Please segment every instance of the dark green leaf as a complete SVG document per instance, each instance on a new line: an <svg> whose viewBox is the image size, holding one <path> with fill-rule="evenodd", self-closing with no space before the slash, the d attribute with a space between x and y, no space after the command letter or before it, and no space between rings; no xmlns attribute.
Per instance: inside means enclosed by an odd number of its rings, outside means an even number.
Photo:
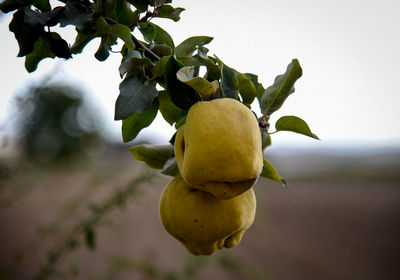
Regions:
<svg viewBox="0 0 400 280"><path fill-rule="evenodd" d="M175 49L175 46L173 40L169 34L163 29L157 25L153 23L149 23L154 27L155 31L155 35L154 42L166 44L167 45L173 50Z"/></svg>
<svg viewBox="0 0 400 280"><path fill-rule="evenodd" d="M162 57L157 61L155 65L152 69L152 73L153 77L158 77L164 75L164 74L166 70L166 66L170 58L169 56L165 56L167 57Z"/></svg>
<svg viewBox="0 0 400 280"><path fill-rule="evenodd" d="M26 7L23 9L25 13L24 16L24 22L33 27L42 27L46 25L48 21L48 17L47 17L46 13L42 13L38 11L34 10L33 11L30 7Z"/></svg>
<svg viewBox="0 0 400 280"><path fill-rule="evenodd" d="M261 128L260 126L260 131L262 143L262 150L263 150L269 146L271 145L271 139L270 135L265 132L264 128Z"/></svg>
<svg viewBox="0 0 400 280"><path fill-rule="evenodd" d="M176 159L175 160L175 156L174 158L169 159L166 163L161 171L162 174L167 175L174 177L175 177L180 174Z"/></svg>
<svg viewBox="0 0 400 280"><path fill-rule="evenodd" d="M95 38L95 35L89 34L87 34L81 30L76 29L77 33L77 38L76 36L75 41L73 44L71 48L71 53L73 54L77 54L82 52L85 47L91 40Z"/></svg>
<svg viewBox="0 0 400 280"><path fill-rule="evenodd" d="M159 109L164 119L171 125L176 122L182 117L185 112L186 111L182 110L175 105L171 100L169 95L167 91L159 91L158 99L159 101Z"/></svg>
<svg viewBox="0 0 400 280"><path fill-rule="evenodd" d="M177 46L175 51L177 56L191 56L195 50L204 45L210 43L213 39L212 37L204 36L194 36L196 37L191 37L185 40Z"/></svg>
<svg viewBox="0 0 400 280"><path fill-rule="evenodd" d="M250 78L253 84L256 89L261 85L258 81L258 76L254 74L250 73L244 73L246 76Z"/></svg>
<svg viewBox="0 0 400 280"><path fill-rule="evenodd" d="M168 160L174 157L174 145L152 145L144 144L142 145L138 145L130 148L130 150L133 155L137 160L145 162L149 167L156 169L162 169Z"/></svg>
<svg viewBox="0 0 400 280"><path fill-rule="evenodd" d="M194 76L198 76L199 74L199 68L201 65L199 61L195 58L190 56L180 56L182 57L177 57L177 60L185 66L194 66Z"/></svg>
<svg viewBox="0 0 400 280"><path fill-rule="evenodd" d="M50 42L51 46L51 50L57 57L62 58L68 59L72 57L71 54L68 44L59 34L54 32L49 32L51 33L44 33L43 36L44 37Z"/></svg>
<svg viewBox="0 0 400 280"><path fill-rule="evenodd" d="M160 7L161 6L165 3L167 3L171 1L161 0L147 0L147 2L148 2L150 6Z"/></svg>
<svg viewBox="0 0 400 280"><path fill-rule="evenodd" d="M134 6L135 6L136 9L139 10L140 13L146 12L148 8L148 1L146 0L128 0L128 2Z"/></svg>
<svg viewBox="0 0 400 280"><path fill-rule="evenodd" d="M243 101L243 103L250 105L254 100L256 96L256 89L251 79L252 78L247 77L246 75L236 71L236 75L239 85L239 91Z"/></svg>
<svg viewBox="0 0 400 280"><path fill-rule="evenodd" d="M186 66L182 68L177 72L177 78L182 82L183 82L191 87L196 90L196 92L200 94L202 97L202 99L209 99L215 94L219 87L219 85L218 81L216 81L210 82L205 79L201 77L194 77L195 71L193 66Z"/></svg>
<svg viewBox="0 0 400 280"><path fill-rule="evenodd" d="M88 248L93 250L94 249L96 248L96 236L94 230L91 228L86 228L85 231L85 242Z"/></svg>
<svg viewBox="0 0 400 280"><path fill-rule="evenodd" d="M217 57L218 64L220 68L222 73L221 84L221 89L224 96L229 98L238 99L239 93L239 83L235 73L235 70L231 68L225 64L219 59Z"/></svg>
<svg viewBox="0 0 400 280"><path fill-rule="evenodd" d="M182 118L175 123L175 128L178 130L181 126L185 124L187 116L186 114L182 116Z"/></svg>
<svg viewBox="0 0 400 280"><path fill-rule="evenodd" d="M9 26L9 30L14 33L15 37L17 40L19 46L19 50L18 57L25 56L33 51L35 42L37 41L43 31L43 27L33 27L25 23L24 16L25 12L23 10L19 10L13 14L13 18Z"/></svg>
<svg viewBox="0 0 400 280"><path fill-rule="evenodd" d="M290 94L294 92L294 85L296 80L300 78L302 74L302 70L300 65L297 59L293 59L293 61L289 64L285 73L276 77L274 84L267 88L262 95L260 100L260 104L261 112L265 115L270 116L274 112L280 108L286 99Z"/></svg>
<svg viewBox="0 0 400 280"><path fill-rule="evenodd" d="M130 4L126 1L128 0L116 0L116 12L117 22L121 24L123 24L129 26L136 24L136 23L138 19L138 12L136 11L132 11L130 7Z"/></svg>
<svg viewBox="0 0 400 280"><path fill-rule="evenodd" d="M55 55L51 50L51 45L49 41L44 39L41 37L35 42L34 49L30 54L26 55L25 66L26 70L30 73L36 70L39 62L43 59L49 57L54 59Z"/></svg>
<svg viewBox="0 0 400 280"><path fill-rule="evenodd" d="M157 12L156 17L164 18L168 18L171 19L176 22L180 20L180 13L186 9L182 8L174 8L170 5L163 5L157 9Z"/></svg>
<svg viewBox="0 0 400 280"><path fill-rule="evenodd" d="M293 132L302 134L313 138L319 140L319 138L313 133L311 131L309 127L305 121L298 117L294 116L283 116L276 122L275 127L277 131L291 131Z"/></svg>
<svg viewBox="0 0 400 280"><path fill-rule="evenodd" d="M126 118L122 122L122 133L124 143L134 140L139 133L142 129L149 126L153 121L157 114L158 110L158 102L156 98L154 100L148 109L142 113L135 113Z"/></svg>
<svg viewBox="0 0 400 280"><path fill-rule="evenodd" d="M69 1L65 7L65 9L63 13L60 18L60 27L64 27L68 25L74 25L79 29L85 29L93 19L93 13L89 10L83 5L81 5L78 1L76 2Z"/></svg>
<svg viewBox="0 0 400 280"><path fill-rule="evenodd" d="M51 6L50 5L49 0L33 0L33 5L37 8L43 12L47 12L51 10Z"/></svg>
<svg viewBox="0 0 400 280"><path fill-rule="evenodd" d="M156 34L155 27L151 24L147 22L145 22L139 24L139 29L142 34L145 41L148 42L153 42L155 38Z"/></svg>
<svg viewBox="0 0 400 280"><path fill-rule="evenodd" d="M124 119L135 113L141 113L147 110L156 96L157 96L158 92L154 85L147 84L143 84L136 76L128 76L121 82L120 87L120 94L116 101L115 114L115 120L119 120Z"/></svg>
<svg viewBox="0 0 400 280"><path fill-rule="evenodd" d="M265 159L263 161L263 167L262 172L260 176L263 177L270 179L282 184L282 185L286 187L287 185L286 181L282 178L280 176L273 165Z"/></svg>
<svg viewBox="0 0 400 280"><path fill-rule="evenodd" d="M203 58L206 59L207 59L207 54L209 51L210 50L205 47L202 46L198 48L198 55Z"/></svg>
<svg viewBox="0 0 400 280"><path fill-rule="evenodd" d="M217 64L214 63L211 59L205 58L197 54L193 57L195 58L199 61L201 65L206 66L207 70L205 77L208 81L219 80L221 76L221 71Z"/></svg>
<svg viewBox="0 0 400 280"><path fill-rule="evenodd" d="M179 62L172 56L168 60L165 70L165 76L167 85L167 89L170 95L172 102L178 107L185 110L190 108L192 105L200 100L199 96L194 89L178 80L176 75L179 69L184 66Z"/></svg>
<svg viewBox="0 0 400 280"><path fill-rule="evenodd" d="M150 46L151 51L152 51L160 57L164 57L167 56L172 55L173 52L171 48L165 44L161 44L155 43L156 44L151 44L151 48Z"/></svg>
<svg viewBox="0 0 400 280"><path fill-rule="evenodd" d="M130 30L127 26L120 24L108 24L103 17L100 17L96 19L95 24L95 28L99 35L109 35L116 36L122 39L125 43L129 51L135 49L134 44L132 40Z"/></svg>
<svg viewBox="0 0 400 280"><path fill-rule="evenodd" d="M260 84L257 88L256 95L258 100L260 101L260 100L262 96L265 91L265 88Z"/></svg>
<svg viewBox="0 0 400 280"><path fill-rule="evenodd" d="M110 47L108 43L108 35L106 35L101 37L101 42L98 49L95 54L95 58L100 61L105 61L109 56L109 51Z"/></svg>
<svg viewBox="0 0 400 280"><path fill-rule="evenodd" d="M0 11L2 11L4 13L8 13L8 12L16 10L16 9L30 5L34 1L30 0L5 0L0 3Z"/></svg>
<svg viewBox="0 0 400 280"><path fill-rule="evenodd" d="M177 133L177 130L173 135L169 141L170 144L173 145L174 145Z"/></svg>
<svg viewBox="0 0 400 280"><path fill-rule="evenodd" d="M122 76L133 71L135 73L136 71L139 72L143 69L151 69L153 66L151 60L146 57L140 57L133 56L126 58L124 56L124 59L119 68L120 75ZM141 54L135 50L129 53L135 52Z"/></svg>

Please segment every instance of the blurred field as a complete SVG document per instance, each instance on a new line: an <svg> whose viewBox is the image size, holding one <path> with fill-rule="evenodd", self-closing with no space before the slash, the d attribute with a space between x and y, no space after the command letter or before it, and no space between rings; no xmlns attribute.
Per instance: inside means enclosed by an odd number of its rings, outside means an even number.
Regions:
<svg viewBox="0 0 400 280"><path fill-rule="evenodd" d="M158 199L163 187L171 178L151 173L152 180L134 189L128 203L111 209L96 224L94 229L96 249L92 250L84 246L85 234L78 233L73 245L67 245L56 265L57 271L50 279L165 279L274 279L280 280L303 279L387 279L400 279L400 268L398 264L400 253L400 159L398 150L381 150L370 153L363 151L342 151L333 150L309 153L276 150L270 158L290 184L286 189L271 181L260 179L255 188L258 201L256 220L238 247L218 252L213 257L190 257L179 243L165 232L160 223L158 215ZM1 164L0 187L0 279L31 279L38 274L40 266L48 259L48 253L58 250L79 222L92 215L94 210L118 190L127 186L132 179L148 171L143 164L135 161L126 150L113 150L107 152L93 160L74 161L46 168L34 166L28 163L13 165L9 161Z"/></svg>

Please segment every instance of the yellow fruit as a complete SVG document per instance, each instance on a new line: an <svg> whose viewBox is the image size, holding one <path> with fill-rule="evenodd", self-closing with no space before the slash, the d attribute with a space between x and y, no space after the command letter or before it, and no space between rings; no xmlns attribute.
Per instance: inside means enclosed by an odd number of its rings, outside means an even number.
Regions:
<svg viewBox="0 0 400 280"><path fill-rule="evenodd" d="M178 240L194 255L210 255L218 249L225 247L230 248L236 246L240 241L244 233L251 225L254 219L256 207L256 202L253 188L232 199L218 199L209 193L197 190L189 186L181 177L177 177L166 186L160 200L160 216L162 223L167 231Z"/></svg>
<svg viewBox="0 0 400 280"><path fill-rule="evenodd" d="M175 141L175 155L181 175L188 184L204 191L208 191L218 198L225 199L232 198L244 192L253 186L261 173L263 162L261 139L257 120L252 111L240 102L230 98L223 98L210 101L198 102L191 107L188 113L186 122L178 131Z"/></svg>

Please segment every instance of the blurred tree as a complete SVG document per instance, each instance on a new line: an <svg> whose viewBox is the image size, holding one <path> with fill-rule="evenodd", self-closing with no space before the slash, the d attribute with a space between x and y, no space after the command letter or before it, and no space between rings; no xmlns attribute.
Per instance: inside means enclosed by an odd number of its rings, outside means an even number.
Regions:
<svg viewBox="0 0 400 280"><path fill-rule="evenodd" d="M84 101L82 92L76 88L68 85L56 84L47 84L42 86L32 86L21 95L16 98L17 108L20 113L18 124L20 137L20 143L24 152L24 156L37 161L44 162L48 162L68 157L72 155L81 154L85 150L91 147L100 140L100 129L95 110Z"/></svg>

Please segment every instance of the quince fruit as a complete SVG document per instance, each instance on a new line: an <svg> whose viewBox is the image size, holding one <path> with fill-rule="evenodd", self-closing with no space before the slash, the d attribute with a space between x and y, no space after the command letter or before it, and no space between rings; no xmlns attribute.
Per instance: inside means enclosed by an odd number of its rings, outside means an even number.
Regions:
<svg viewBox="0 0 400 280"><path fill-rule="evenodd" d="M184 125L180 127L177 133L174 146L176 159L180 173L188 184L200 190L206 191L221 199L230 199L250 189L256 182L262 170L263 160L261 137L257 120L252 111L240 102L230 98L223 98L210 101L204 101L196 103L190 108Z"/></svg>
<svg viewBox="0 0 400 280"><path fill-rule="evenodd" d="M167 185L162 194L160 201L160 215L161 221L167 231L178 240L194 255L210 255L223 247L230 248L236 246L240 241L245 231L250 227L254 220L256 207L256 199L252 188L232 199L219 199L207 192L200 191L190 186L180 177L177 177Z"/></svg>

